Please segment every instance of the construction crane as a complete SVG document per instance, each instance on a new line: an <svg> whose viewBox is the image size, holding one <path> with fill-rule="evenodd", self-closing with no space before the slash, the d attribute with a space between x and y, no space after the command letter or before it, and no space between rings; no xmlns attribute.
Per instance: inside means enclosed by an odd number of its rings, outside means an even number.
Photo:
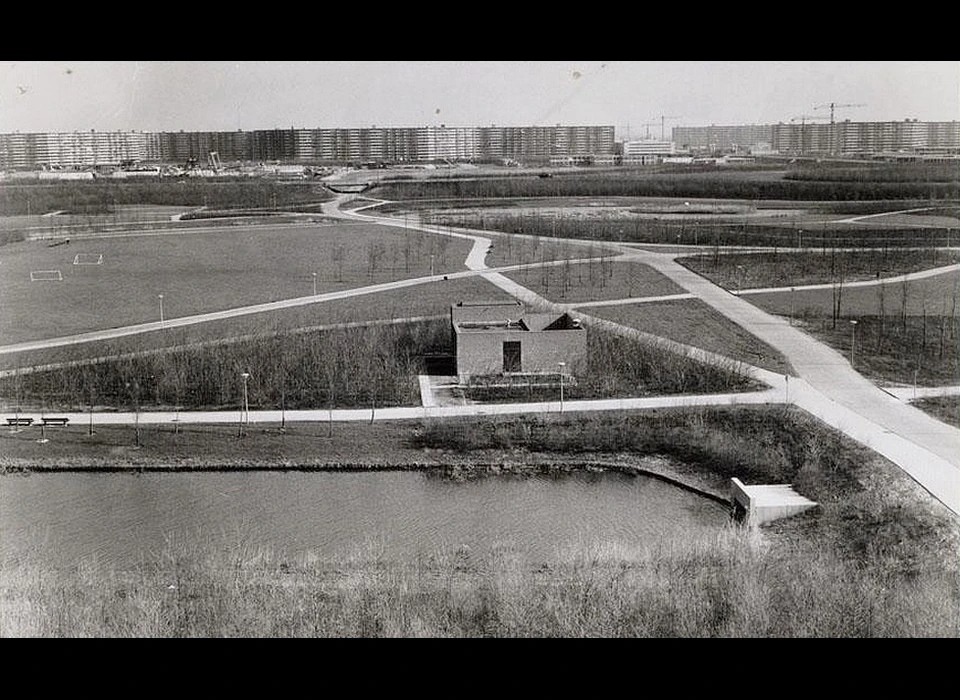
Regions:
<svg viewBox="0 0 960 700"><path fill-rule="evenodd" d="M814 110L829 108L830 110L830 123L835 124L835 108L855 108L868 106L864 104L840 104L832 102L815 106Z"/></svg>
<svg viewBox="0 0 960 700"><path fill-rule="evenodd" d="M850 108L865 107L865 104L840 104L833 102L814 106L814 110L830 108L830 121L831 127L830 131L831 147L830 149L831 155L835 155L837 151L838 140L837 135L837 129L835 121L835 108Z"/></svg>
<svg viewBox="0 0 960 700"><path fill-rule="evenodd" d="M655 126L660 122L646 122L638 125L638 126L645 127L646 131L645 139L650 139L650 126ZM630 137L630 124L627 124L627 141L631 140Z"/></svg>

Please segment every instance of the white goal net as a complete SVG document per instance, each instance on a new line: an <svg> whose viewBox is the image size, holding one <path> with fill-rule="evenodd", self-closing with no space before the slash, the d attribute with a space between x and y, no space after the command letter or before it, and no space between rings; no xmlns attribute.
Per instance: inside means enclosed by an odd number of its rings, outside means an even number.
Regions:
<svg viewBox="0 0 960 700"><path fill-rule="evenodd" d="M103 255L98 253L77 253L72 264L77 265L96 265L103 264Z"/></svg>
<svg viewBox="0 0 960 700"><path fill-rule="evenodd" d="M62 276L60 270L40 270L36 271L31 271L30 276L31 282L40 281L62 281Z"/></svg>

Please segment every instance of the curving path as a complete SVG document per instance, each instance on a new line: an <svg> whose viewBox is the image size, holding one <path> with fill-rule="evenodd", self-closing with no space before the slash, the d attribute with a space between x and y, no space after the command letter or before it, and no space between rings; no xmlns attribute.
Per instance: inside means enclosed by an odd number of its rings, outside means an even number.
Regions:
<svg viewBox="0 0 960 700"><path fill-rule="evenodd" d="M794 327L781 317L765 312L676 262L677 252L662 253L619 247L623 256L651 266L738 325L781 352L798 374L794 381L752 367L764 380L783 388L783 394L792 402L861 443L875 450L895 463L956 514L960 514L960 431L899 400L860 375L841 354ZM562 309L563 305L555 304L496 272L490 270L481 276L505 291L525 301ZM473 261L473 269L486 270L485 264Z"/></svg>
<svg viewBox="0 0 960 700"><path fill-rule="evenodd" d="M859 375L843 356L776 316L767 313L675 262L679 252L654 252L612 244L624 257L649 265L738 325L781 352L799 375L793 379L755 368L749 368L773 388L749 394L567 402L567 410L604 410L676 405L791 402L893 461L956 514L960 514L960 431L905 403ZM560 410L556 402L525 404L400 408L354 411L257 411L243 416L247 421L396 419L439 415L477 415ZM472 240L474 244L465 262L468 271L454 276L479 275L511 294L527 302L565 310L566 306L549 301L486 266L485 259L491 244L490 238L470 230L418 225L422 230ZM181 414L95 414L97 423L171 422L237 423L239 415L235 412L193 412ZM232 310L222 313L236 315L398 288L435 280L440 275ZM351 211L342 211L339 206L351 197L339 197L323 206L323 212L336 218L409 228L408 222L361 213L379 201ZM125 329L134 333L160 329L159 322ZM194 323L221 317L213 313L185 319L181 323ZM115 329L65 342L85 342L122 329ZM28 348L23 345L0 348L0 353ZM88 414L72 414L76 423L87 419ZM725 359L700 351L707 360ZM62 338L40 343L66 344ZM682 352L690 349L675 343ZM634 328L626 331L646 335Z"/></svg>

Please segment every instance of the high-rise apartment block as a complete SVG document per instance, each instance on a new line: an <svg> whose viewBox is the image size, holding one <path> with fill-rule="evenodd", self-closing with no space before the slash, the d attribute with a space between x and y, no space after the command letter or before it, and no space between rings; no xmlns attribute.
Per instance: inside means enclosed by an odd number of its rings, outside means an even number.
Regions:
<svg viewBox="0 0 960 700"><path fill-rule="evenodd" d="M211 151L217 152L221 161L276 161L314 163L413 162L514 159L546 159L559 155L611 155L614 149L614 126L564 126L546 127L457 127L435 126L422 127L283 129L227 132L145 132L123 131L119 132L15 133L0 134L0 169L27 169L45 166L78 167L117 164L126 160L183 164L193 159L204 163Z"/></svg>
<svg viewBox="0 0 960 700"><path fill-rule="evenodd" d="M916 120L877 122L796 123L772 125L771 140L773 149L784 154L817 154L850 155L904 152L915 153L957 153L960 149L960 122L923 122Z"/></svg>
<svg viewBox="0 0 960 700"><path fill-rule="evenodd" d="M739 150L762 151L770 150L784 154L853 155L886 153L904 151L915 153L956 153L960 148L960 122L923 122L916 120L877 122L861 122L809 123L802 120L779 124L684 127L674 127L672 137L678 148L685 151L734 151Z"/></svg>

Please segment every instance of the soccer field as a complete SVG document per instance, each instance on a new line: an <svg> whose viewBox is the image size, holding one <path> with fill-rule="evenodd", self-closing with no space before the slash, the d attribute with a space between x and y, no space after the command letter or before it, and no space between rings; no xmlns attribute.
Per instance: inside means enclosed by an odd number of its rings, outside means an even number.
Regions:
<svg viewBox="0 0 960 700"><path fill-rule="evenodd" d="M166 319L312 295L330 292L431 274L431 264L436 274L462 271L471 242L417 231L367 224L258 227L233 226L219 230L184 231L74 239L68 244L52 245L47 241L29 241L0 246L0 344L11 344L160 320L160 293Z"/></svg>

